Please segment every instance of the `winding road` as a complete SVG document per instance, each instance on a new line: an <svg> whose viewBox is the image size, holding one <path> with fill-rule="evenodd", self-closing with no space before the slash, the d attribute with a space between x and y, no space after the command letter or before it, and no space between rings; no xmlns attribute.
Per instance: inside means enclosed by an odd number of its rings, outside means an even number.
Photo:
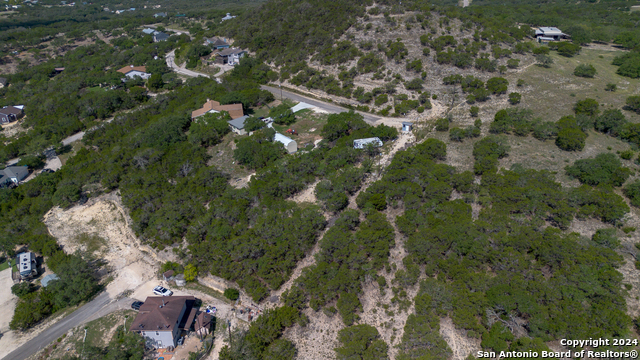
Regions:
<svg viewBox="0 0 640 360"><path fill-rule="evenodd" d="M102 292L96 298L79 308L71 314L58 321L4 357L3 359L10 360L24 360L35 354L46 347L55 340L73 328L103 316L120 309L126 309L133 300L129 298L125 298L118 300L111 299L107 292Z"/></svg>

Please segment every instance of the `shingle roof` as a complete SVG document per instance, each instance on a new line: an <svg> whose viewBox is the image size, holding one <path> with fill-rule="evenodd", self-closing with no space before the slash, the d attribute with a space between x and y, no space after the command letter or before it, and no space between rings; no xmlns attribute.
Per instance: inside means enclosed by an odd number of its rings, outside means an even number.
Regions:
<svg viewBox="0 0 640 360"><path fill-rule="evenodd" d="M0 108L0 112L1 114L10 115L17 115L22 113L22 109L19 108L14 106L7 106L1 109Z"/></svg>
<svg viewBox="0 0 640 360"><path fill-rule="evenodd" d="M216 37L212 37L212 38L207 39L207 42L215 46L228 46L229 44L225 41L220 38Z"/></svg>
<svg viewBox="0 0 640 360"><path fill-rule="evenodd" d="M41 279L41 284L43 287L47 287L50 282L55 280L59 280L59 277L55 274L51 274L44 276L42 280Z"/></svg>
<svg viewBox="0 0 640 360"><path fill-rule="evenodd" d="M175 326L179 323L182 310L185 306L188 300L195 300L194 296L177 296L165 297L160 296L156 297L147 297L144 303L140 308L138 314L134 320L130 328L131 331L172 331Z"/></svg>
<svg viewBox="0 0 640 360"><path fill-rule="evenodd" d="M17 178L18 180L19 181L23 179L27 176L28 176L29 171L27 166L10 166L2 170L0 170L0 175L5 175L11 178Z"/></svg>
<svg viewBox="0 0 640 360"><path fill-rule="evenodd" d="M203 115L213 110L217 112L224 111L228 112L232 119L236 119L241 117L244 115L243 108L241 103L235 104L220 105L220 103L213 100L209 100L204 104L202 108L192 111L192 119Z"/></svg>
<svg viewBox="0 0 640 360"><path fill-rule="evenodd" d="M161 32L159 32L154 34L154 39L158 41L162 41L168 39L169 37L169 35L168 34Z"/></svg>
<svg viewBox="0 0 640 360"><path fill-rule="evenodd" d="M5 85L7 84L7 80L6 78L0 77L0 84Z"/></svg>
<svg viewBox="0 0 640 360"><path fill-rule="evenodd" d="M131 66L126 66L116 71L124 74L126 74L132 71L135 71L146 72L146 66L137 66L129 65Z"/></svg>

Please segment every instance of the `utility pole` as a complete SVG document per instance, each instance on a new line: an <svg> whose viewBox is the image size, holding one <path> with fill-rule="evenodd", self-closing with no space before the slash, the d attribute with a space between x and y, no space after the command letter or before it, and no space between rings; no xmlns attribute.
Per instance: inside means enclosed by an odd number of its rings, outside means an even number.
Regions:
<svg viewBox="0 0 640 360"><path fill-rule="evenodd" d="M281 96L281 101L282 103L283 99L282 87L280 83L279 88L280 86Z"/></svg>

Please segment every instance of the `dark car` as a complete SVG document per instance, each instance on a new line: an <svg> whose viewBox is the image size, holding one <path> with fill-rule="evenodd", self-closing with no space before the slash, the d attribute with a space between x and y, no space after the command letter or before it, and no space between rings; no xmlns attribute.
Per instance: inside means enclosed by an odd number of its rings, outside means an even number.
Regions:
<svg viewBox="0 0 640 360"><path fill-rule="evenodd" d="M144 303L140 301L136 301L132 303L131 308L135 310L139 310L140 308L143 304Z"/></svg>
<svg viewBox="0 0 640 360"><path fill-rule="evenodd" d="M54 173L55 171L51 169L46 168L42 170L41 173Z"/></svg>

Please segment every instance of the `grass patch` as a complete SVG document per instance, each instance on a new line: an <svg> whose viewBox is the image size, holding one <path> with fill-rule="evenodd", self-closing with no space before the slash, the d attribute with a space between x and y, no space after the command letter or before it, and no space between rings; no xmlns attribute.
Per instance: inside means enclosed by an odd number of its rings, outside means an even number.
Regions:
<svg viewBox="0 0 640 360"><path fill-rule="evenodd" d="M5 261L5 262L0 263L0 271L1 271L5 270L9 268L9 263Z"/></svg>
<svg viewBox="0 0 640 360"><path fill-rule="evenodd" d="M550 55L554 61L553 65L549 69L536 66L530 66L521 73L509 73L510 91L522 92L523 96L521 106L532 109L537 117L541 117L546 121L557 121L561 116L573 114L573 107L577 101L587 98L594 98L600 105L600 111L610 108L622 108L628 96L634 95L640 84L640 80L623 77L615 73L618 67L611 64L615 56L623 53L619 51L592 50L584 47L580 54L571 58L563 57L552 51ZM582 64L590 64L594 66L597 72L594 78L584 78L573 75L575 68ZM631 122L640 122L640 116L632 112L625 111L625 115ZM613 92L603 90L609 82L617 85L617 91ZM515 88L517 79L523 79L527 85L523 88Z"/></svg>
<svg viewBox="0 0 640 360"><path fill-rule="evenodd" d="M86 250L89 254L93 254L100 251L102 249L107 245L107 241L103 238L95 234L82 233L75 237L75 241L80 245L84 246Z"/></svg>

